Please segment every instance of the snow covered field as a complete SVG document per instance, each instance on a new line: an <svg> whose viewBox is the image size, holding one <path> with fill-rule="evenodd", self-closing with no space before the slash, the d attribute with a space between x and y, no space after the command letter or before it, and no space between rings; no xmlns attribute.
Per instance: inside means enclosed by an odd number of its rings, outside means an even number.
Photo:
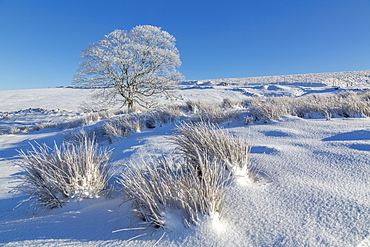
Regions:
<svg viewBox="0 0 370 247"><path fill-rule="evenodd" d="M370 246L370 118L361 116L353 118L334 117L329 120L318 114L310 118L301 118L294 116L286 116L268 123L259 121L246 125L243 116L219 124L237 136L249 141L251 163L263 179L256 183L234 182L227 187L221 219L210 219L206 217L197 226L185 227L174 212L165 213L165 229L136 229L142 227L141 222L131 210L129 203L124 203L122 196L117 191L107 198L72 200L64 207L35 213L27 204L17 205L28 196L11 191L20 182L15 177L20 171L18 165L21 161L16 150L30 150L29 142L35 141L52 146L55 141L59 145L71 130L82 128L77 126L58 128L43 128L27 132L25 128L52 122L56 123L88 116L86 105L98 110L91 99L93 89L69 88L52 88L46 89L7 91L0 92L0 142L0 244L7 246L102 246L208 246ZM176 104L192 100L214 104L222 102L225 98L240 101L254 97L270 97L275 96L304 97L312 94L333 95L348 90L359 92L370 88L370 70L338 73L195 81L182 83L175 99L161 98L162 105ZM114 148L112 162L118 166L130 160L139 160L143 157L169 155L175 147L167 138L175 132L176 122L164 124L152 129L147 128L110 143L106 140L99 141L99 145ZM85 122L85 129L90 129L105 119ZM24 130L19 133L8 132L14 127Z"/></svg>

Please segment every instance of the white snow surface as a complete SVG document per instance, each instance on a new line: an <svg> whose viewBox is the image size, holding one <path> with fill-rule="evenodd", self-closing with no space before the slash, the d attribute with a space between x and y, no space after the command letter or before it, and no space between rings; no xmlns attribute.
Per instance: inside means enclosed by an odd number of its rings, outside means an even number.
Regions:
<svg viewBox="0 0 370 247"><path fill-rule="evenodd" d="M370 246L370 118L335 118L328 120L321 118L304 119L296 117L286 117L278 121L245 125L239 121L224 126L233 134L247 139L250 143L251 161L255 169L264 179L255 183L234 183L227 187L223 211L220 217L204 218L198 225L188 228L183 225L176 210L165 212L163 217L167 226L163 229L143 229L140 221L131 210L129 203L125 203L120 193L113 193L111 197L69 202L65 207L36 213L25 204L17 205L28 196L16 193L12 190L19 182L15 177L19 172L17 150L26 150L30 148L29 142L35 141L49 145L60 144L67 130L49 129L27 133L0 135L0 245L13 246L229 246ZM226 79L185 82L181 84L176 99L161 98L162 105L190 100L216 102L229 98L234 100L250 97L289 96L297 97L313 93L336 93L340 91L367 88L370 71L255 78ZM48 89L5 91L0 92L0 128L7 128L13 125L60 120L84 114L80 107L83 102L91 103L92 89L70 88L53 88ZM133 134L112 144L104 142L99 145L114 148L113 161L117 164L151 155L157 156L170 153L173 147L166 138L174 132L175 124L167 124L160 127ZM34 110L40 108L45 111Z"/></svg>

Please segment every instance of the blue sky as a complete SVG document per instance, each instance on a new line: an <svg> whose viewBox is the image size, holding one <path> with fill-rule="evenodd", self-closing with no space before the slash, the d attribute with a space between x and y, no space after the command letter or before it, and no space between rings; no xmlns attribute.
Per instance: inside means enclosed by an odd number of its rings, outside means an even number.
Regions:
<svg viewBox="0 0 370 247"><path fill-rule="evenodd" d="M158 26L175 36L183 65L180 70L188 80L259 76L361 70L370 69L370 0L229 0L225 1L213 0L189 0L185 1L163 0L17 0L0 0L0 90L43 88L70 85L79 63L80 51L115 29L129 30L136 25L151 25Z"/></svg>

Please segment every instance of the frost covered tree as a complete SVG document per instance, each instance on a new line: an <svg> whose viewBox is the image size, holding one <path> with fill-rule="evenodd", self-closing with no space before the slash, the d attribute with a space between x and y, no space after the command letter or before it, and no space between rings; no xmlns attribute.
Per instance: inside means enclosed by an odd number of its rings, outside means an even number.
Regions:
<svg viewBox="0 0 370 247"><path fill-rule="evenodd" d="M104 88L103 92L99 95L108 103L120 101L123 105L127 105L130 111L135 104L146 107L149 105L151 99L156 95L170 92L183 77L177 69L181 64L179 52L175 46L175 38L167 32L158 27L147 25L135 26L130 32L122 30L116 30L110 33L97 42L92 44L86 49L82 51L81 58L81 62L74 79L74 83L83 85L98 86Z"/></svg>

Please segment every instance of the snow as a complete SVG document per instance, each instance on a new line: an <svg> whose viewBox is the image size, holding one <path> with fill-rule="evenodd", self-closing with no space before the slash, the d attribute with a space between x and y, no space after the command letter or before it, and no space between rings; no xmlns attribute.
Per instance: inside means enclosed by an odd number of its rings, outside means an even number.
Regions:
<svg viewBox="0 0 370 247"><path fill-rule="evenodd" d="M93 102L90 96L94 93L94 89L68 88L49 88L47 89L40 89L18 90L0 91L0 97L1 101L0 108L0 112L8 112L22 110L32 108L41 108L45 109L52 110L58 109L68 111L79 111L81 106L85 103L91 104Z"/></svg>
<svg viewBox="0 0 370 247"><path fill-rule="evenodd" d="M300 118L290 116L271 123L255 123L247 125L237 121L224 126L233 134L247 139L251 146L250 161L259 180L252 182L242 176L227 187L222 214L206 217L196 225L189 228L184 225L177 210L167 210L163 216L166 228L162 229L146 229L132 211L129 203L116 191L109 197L71 201L64 208L35 212L25 204L18 206L19 202L27 197L11 191L19 182L14 175L19 173L17 150L30 148L29 142L47 143L50 147L54 141L59 144L68 130L50 128L35 132L0 135L0 245L13 246L154 246L235 246L370 246L370 118ZM364 89L370 85L365 83L369 71L327 74L317 74L274 77L225 79L189 82L184 82L172 103L190 100L198 101L219 102L226 98L241 100L247 97L291 96L298 97L313 93L334 94L344 90ZM92 89L54 88L48 89L5 91L0 92L0 111L8 114L9 118L0 118L0 128L8 128L13 125L30 124L37 122L59 121L85 114L79 107L84 102L91 104ZM103 142L99 144L114 149L113 162L118 165L133 159L139 160L149 156L159 156L171 153L173 146L167 139L174 132L175 123L156 128L144 130L110 144ZM332 83L341 83L341 87L338 91ZM162 98L162 104L168 104L168 99ZM356 77L360 83L354 84ZM353 84L346 87L345 82ZM39 108L45 111L34 110Z"/></svg>

